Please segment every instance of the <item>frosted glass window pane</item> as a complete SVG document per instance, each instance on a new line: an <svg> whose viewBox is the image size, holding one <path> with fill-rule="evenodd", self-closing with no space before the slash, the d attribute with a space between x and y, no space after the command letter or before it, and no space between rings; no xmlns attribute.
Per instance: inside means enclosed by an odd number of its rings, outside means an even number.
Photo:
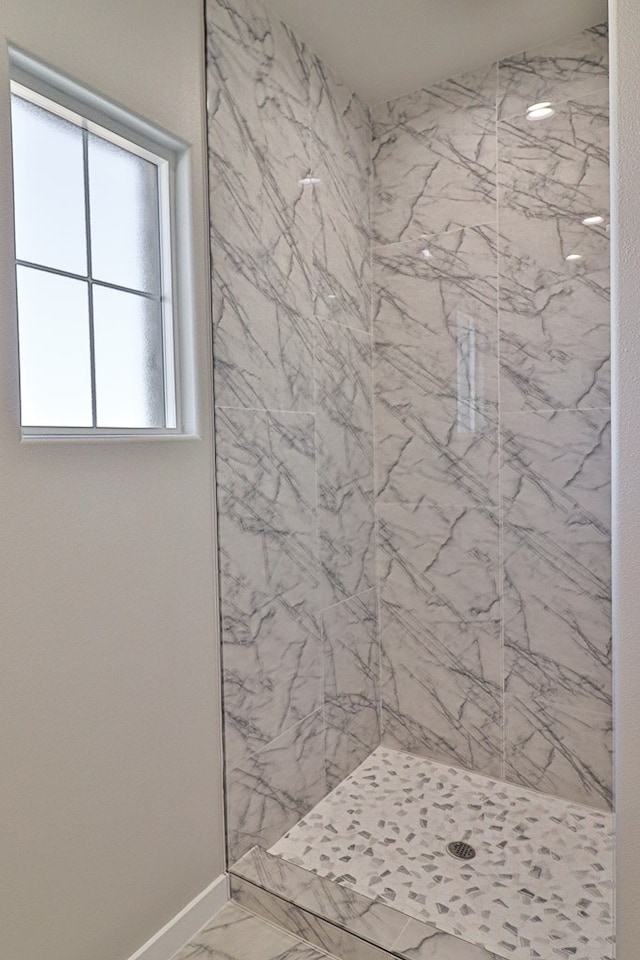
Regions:
<svg viewBox="0 0 640 960"><path fill-rule="evenodd" d="M160 262L158 198L158 169L156 165L95 135L90 135L88 144L90 211L93 275L95 279L151 293L160 293Z"/></svg>
<svg viewBox="0 0 640 960"><path fill-rule="evenodd" d="M88 283L25 267L19 265L17 269L21 400L23 426L92 426Z"/></svg>
<svg viewBox="0 0 640 960"><path fill-rule="evenodd" d="M24 260L82 275L87 272L83 150L82 131L76 126L14 95L12 99L12 121L16 250L18 260Z"/></svg>
<svg viewBox="0 0 640 960"><path fill-rule="evenodd" d="M102 427L161 427L165 425L165 414L163 390L163 352L160 304L156 301L136 295L94 285L94 325L96 378L97 426Z"/></svg>

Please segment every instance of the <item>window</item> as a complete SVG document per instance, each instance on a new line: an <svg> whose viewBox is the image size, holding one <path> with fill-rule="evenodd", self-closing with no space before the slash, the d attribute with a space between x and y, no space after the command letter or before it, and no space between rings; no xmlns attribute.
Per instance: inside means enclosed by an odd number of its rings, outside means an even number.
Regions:
<svg viewBox="0 0 640 960"><path fill-rule="evenodd" d="M22 433L28 436L170 433L178 430L179 419L172 295L171 215L172 151L154 151L148 137L130 137L121 117L111 126L95 121L96 111L69 97L43 94L43 83L25 84L21 70L13 73L11 100L21 415Z"/></svg>

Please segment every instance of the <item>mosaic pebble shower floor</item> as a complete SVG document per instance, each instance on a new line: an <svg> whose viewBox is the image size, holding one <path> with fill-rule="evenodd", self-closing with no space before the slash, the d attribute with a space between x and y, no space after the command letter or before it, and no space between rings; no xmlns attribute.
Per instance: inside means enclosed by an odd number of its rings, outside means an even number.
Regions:
<svg viewBox="0 0 640 960"><path fill-rule="evenodd" d="M613 815L478 775L381 747L271 848L270 852L327 879L336 882L506 958L521 960L567 958L574 960L609 960L614 957L613 893ZM465 840L476 849L476 857L468 862L457 861L445 851L451 840Z"/></svg>

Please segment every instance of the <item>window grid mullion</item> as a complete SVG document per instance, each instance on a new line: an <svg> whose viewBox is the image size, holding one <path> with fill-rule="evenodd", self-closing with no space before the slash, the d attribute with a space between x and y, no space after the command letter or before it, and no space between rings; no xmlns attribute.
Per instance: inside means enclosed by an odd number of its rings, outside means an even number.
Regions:
<svg viewBox="0 0 640 960"><path fill-rule="evenodd" d="M87 259L89 322L91 383L92 417L92 427L97 429L97 402L96 379L95 348L94 313L91 237L91 223L89 177L88 132L84 128L83 135L84 196L85 202L85 227Z"/></svg>
<svg viewBox="0 0 640 960"><path fill-rule="evenodd" d="M153 294L143 290L127 287L107 281L95 279L87 275L83 275L38 263L17 258L16 263L17 265L37 270L55 275L85 282L92 285L114 290L148 299L157 302L161 302L162 296L158 294Z"/></svg>

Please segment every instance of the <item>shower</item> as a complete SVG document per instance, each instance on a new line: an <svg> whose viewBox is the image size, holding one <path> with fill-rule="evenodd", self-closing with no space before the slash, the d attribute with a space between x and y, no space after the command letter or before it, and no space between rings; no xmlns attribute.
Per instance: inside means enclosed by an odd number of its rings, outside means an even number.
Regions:
<svg viewBox="0 0 640 960"><path fill-rule="evenodd" d="M441 48L405 77L358 82L337 72L342 47L286 0L208 0L207 59L217 462L228 854L235 899L335 953L376 948L408 959L437 956L474 960L502 957L601 960L614 957L612 779L608 29L605 4L566 4L558 21L530 23L523 3L521 26L478 30L478 49L443 61Z"/></svg>

